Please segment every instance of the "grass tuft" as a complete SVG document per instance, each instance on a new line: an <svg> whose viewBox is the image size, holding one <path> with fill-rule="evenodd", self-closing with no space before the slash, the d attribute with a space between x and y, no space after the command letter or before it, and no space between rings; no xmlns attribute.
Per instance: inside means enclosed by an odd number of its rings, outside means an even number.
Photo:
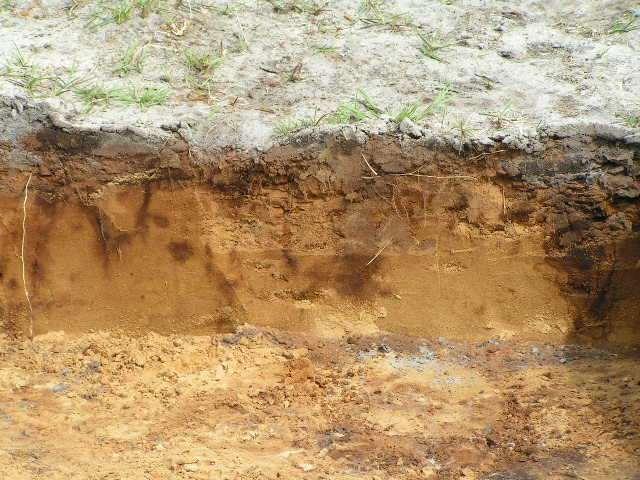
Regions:
<svg viewBox="0 0 640 480"><path fill-rule="evenodd" d="M109 8L113 22L119 25L123 24L127 21L132 17L133 9L133 4L132 4L125 0Z"/></svg>
<svg viewBox="0 0 640 480"><path fill-rule="evenodd" d="M191 98L211 101L213 98L214 88L215 84L214 77L211 75L206 76L188 75L186 78L186 84L195 94Z"/></svg>
<svg viewBox="0 0 640 480"><path fill-rule="evenodd" d="M361 17L361 22L367 27L385 27L395 32L399 31L406 28L413 28L415 25L412 17L406 13L393 13L385 12L384 14L380 15L365 17Z"/></svg>
<svg viewBox="0 0 640 480"><path fill-rule="evenodd" d="M324 45L317 45L312 47L315 52L321 54L329 55L333 55L338 54L338 48L334 46Z"/></svg>
<svg viewBox="0 0 640 480"><path fill-rule="evenodd" d="M121 25L129 21L133 16L137 8L139 11L139 15L144 18L153 12L160 10L160 4L161 0L122 0L115 2L101 0L85 25L87 28L94 29L100 28L112 23L117 25ZM79 6L79 2L84 0L71 0L72 4L70 12L74 10Z"/></svg>
<svg viewBox="0 0 640 480"><path fill-rule="evenodd" d="M400 124L403 120L408 119L415 123L421 123L425 119L432 114L430 105L426 106L420 102L412 102L402 105L401 107L394 115L391 120L395 123Z"/></svg>
<svg viewBox="0 0 640 480"><path fill-rule="evenodd" d="M140 11L140 16L145 18L151 13L159 9L160 5L160 0L135 0L135 5Z"/></svg>
<svg viewBox="0 0 640 480"><path fill-rule="evenodd" d="M636 115L625 115L623 118L625 125L631 128L640 128L640 114Z"/></svg>
<svg viewBox="0 0 640 480"><path fill-rule="evenodd" d="M134 4L127 0L121 0L121 1L111 5L100 4L97 9L91 15L85 26L91 29L97 29L112 23L120 25L131 19L134 11Z"/></svg>
<svg viewBox="0 0 640 480"><path fill-rule="evenodd" d="M315 0L267 0L268 3L272 5L273 9L276 13L296 13L305 14L311 16L318 16L327 11L328 3Z"/></svg>
<svg viewBox="0 0 640 480"><path fill-rule="evenodd" d="M0 0L0 13L1 13L5 11L10 12L14 10L16 8L17 4L14 0Z"/></svg>
<svg viewBox="0 0 640 480"><path fill-rule="evenodd" d="M16 47L13 57L9 61L5 66L6 69L16 68L19 69L26 69L32 67L32 62Z"/></svg>
<svg viewBox="0 0 640 480"><path fill-rule="evenodd" d="M369 119L377 118L384 112L363 89L358 89L353 99L340 105L337 109L328 119L330 123L341 124L357 123Z"/></svg>
<svg viewBox="0 0 640 480"><path fill-rule="evenodd" d="M305 128L318 126L328 115L322 115L318 116L316 111L312 118L308 117L296 119L287 119L280 122L275 126L274 131L277 137L281 137L281 138L289 136Z"/></svg>
<svg viewBox="0 0 640 480"><path fill-rule="evenodd" d="M50 94L54 96L59 96L67 92L73 91L75 89L79 87L87 81L85 77L81 75L75 75L74 73L70 73L70 76L66 77L59 75L54 75L51 79L51 87Z"/></svg>
<svg viewBox="0 0 640 480"><path fill-rule="evenodd" d="M286 137L301 130L305 128L312 127L316 125L312 119L308 118L304 118L300 119L287 119L282 121L277 124L275 128L275 132L278 137Z"/></svg>
<svg viewBox="0 0 640 480"><path fill-rule="evenodd" d="M192 50L188 50L185 54L185 63L190 73L186 79L187 85L192 91L196 92L199 97L204 96L207 100L211 100L213 96L214 82L214 74L218 67L222 65L224 58L221 56L217 56L208 52Z"/></svg>
<svg viewBox="0 0 640 480"><path fill-rule="evenodd" d="M76 88L87 80L81 75L76 75L74 69L66 69L66 75L54 72L50 69L41 67L31 61L17 48L13 57L5 65L0 75L12 83L23 88L32 95L43 97L59 96Z"/></svg>
<svg viewBox="0 0 640 480"><path fill-rule="evenodd" d="M441 113L445 113L449 104L454 99L454 93L452 89L450 84L444 83L438 90L438 92L434 98L431 103L433 113L436 114Z"/></svg>
<svg viewBox="0 0 640 480"><path fill-rule="evenodd" d="M510 103L507 103L503 108L486 113L482 114L483 115L489 117L491 122L493 126L497 128L501 128L506 124L514 122L518 120L518 116L513 110Z"/></svg>
<svg viewBox="0 0 640 480"><path fill-rule="evenodd" d="M398 124L407 118L415 123L421 123L427 118L436 114L445 113L448 105L451 101L453 97L453 93L449 85L445 84L440 89L432 101L427 105L417 102L408 103L400 107L392 116L392 121Z"/></svg>
<svg viewBox="0 0 640 480"><path fill-rule="evenodd" d="M468 119L458 118L453 124L453 129L457 134L459 142L459 154L461 154L463 150L465 145L472 136L476 129L471 125Z"/></svg>
<svg viewBox="0 0 640 480"><path fill-rule="evenodd" d="M2 71L2 75L10 82L23 88L31 93L33 93L43 84L49 79L48 75L44 74L40 68L34 64L17 48L13 55L5 65Z"/></svg>
<svg viewBox="0 0 640 480"><path fill-rule="evenodd" d="M139 42L135 42L126 49L120 58L115 72L122 76L125 76L132 72L142 73L143 68L146 57L146 44L142 44Z"/></svg>
<svg viewBox="0 0 640 480"><path fill-rule="evenodd" d="M290 119L284 120L277 124L274 130L277 137L286 137L304 128L317 126L324 121L334 124L350 124L378 118L385 114L385 110L379 106L364 90L358 89L352 99L340 105L333 113L320 116L315 115L311 118ZM420 124L426 118L433 115L446 112L447 105L454 96L449 85L445 84L439 89L437 94L429 104L418 102L407 103L391 114L391 120L398 124L406 118Z"/></svg>
<svg viewBox="0 0 640 480"><path fill-rule="evenodd" d="M380 116L385 111L379 107L365 91L359 88L356 93L355 100L361 104L370 114L376 117Z"/></svg>
<svg viewBox="0 0 640 480"><path fill-rule="evenodd" d="M358 9L360 21L367 27L382 27L387 28L393 31L399 31L405 28L414 28L415 24L413 19L409 14L402 12L394 12L387 9L385 0L362 0Z"/></svg>
<svg viewBox="0 0 640 480"><path fill-rule="evenodd" d="M162 105L166 103L169 97L169 92L166 88L158 87L144 87L140 89L134 87L129 89L124 96L121 96L117 99L125 103L132 104L136 104L141 108L147 108L153 106Z"/></svg>
<svg viewBox="0 0 640 480"><path fill-rule="evenodd" d="M75 90L76 95L82 99L86 107L85 113L96 107L104 107L114 103L120 103L126 105L136 105L142 108L165 104L169 97L170 93L168 89L157 87L141 87L143 88L131 87L126 88L120 87L106 87L100 84L96 84L88 87L80 88Z"/></svg>
<svg viewBox="0 0 640 480"><path fill-rule="evenodd" d="M421 45L419 48L420 52L425 56L439 62L447 63L442 57L440 52L449 47L455 45L455 43L448 43L442 36L434 32L427 34L418 31L418 35L421 41Z"/></svg>
<svg viewBox="0 0 640 480"><path fill-rule="evenodd" d="M342 124L357 123L370 118L369 113L356 101L350 101L340 105L335 112L329 119L331 123Z"/></svg>
<svg viewBox="0 0 640 480"><path fill-rule="evenodd" d="M632 31L640 29L640 24L639 24L636 16L631 12L625 12L622 16L613 23L608 32L610 34L621 34L628 33Z"/></svg>
<svg viewBox="0 0 640 480"><path fill-rule="evenodd" d="M123 89L109 88L99 85L93 85L91 86L82 88L75 90L76 95L85 103L85 113L88 113L96 107L105 107L109 105L112 100L125 93Z"/></svg>
<svg viewBox="0 0 640 480"><path fill-rule="evenodd" d="M198 74L209 73L213 72L216 69L223 63L223 58L207 52L190 49L185 52L185 63L188 69Z"/></svg>
<svg viewBox="0 0 640 480"><path fill-rule="evenodd" d="M385 0L361 0L357 11L361 14L379 14L384 11L385 4Z"/></svg>
<svg viewBox="0 0 640 480"><path fill-rule="evenodd" d="M359 89L353 99L340 105L333 114L328 116L329 123L344 124L361 122L370 119L378 118L385 113L385 110L378 106L372 98L363 90ZM451 100L453 96L450 86L445 84L429 104L424 104L420 102L412 102L402 105L398 108L390 112L387 112L391 117L392 122L399 123L406 118L411 120L416 123L420 123L426 118L436 114L445 112L448 104Z"/></svg>

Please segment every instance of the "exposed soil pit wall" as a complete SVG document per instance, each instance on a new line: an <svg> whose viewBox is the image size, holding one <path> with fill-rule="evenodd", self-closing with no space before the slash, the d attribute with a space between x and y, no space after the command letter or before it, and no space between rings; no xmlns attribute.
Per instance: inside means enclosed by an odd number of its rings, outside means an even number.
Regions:
<svg viewBox="0 0 640 480"><path fill-rule="evenodd" d="M428 139L416 140L386 135L362 139L354 129L318 136L304 136L264 153L228 151L195 155L177 136L154 144L132 132L80 133L44 122L39 130L17 137L2 150L1 234L0 239L2 318L6 332L25 333L32 317L36 333L116 328L137 332L207 333L231 330L242 322L318 333L333 326L376 324L385 330L429 337L444 336L457 339L518 338L557 342L589 340L632 345L640 340L638 197L638 146L598 134L549 135L530 143L524 151L502 142L456 149ZM31 175L25 222L25 271L34 313L29 316L23 288L20 256L25 185Z"/></svg>

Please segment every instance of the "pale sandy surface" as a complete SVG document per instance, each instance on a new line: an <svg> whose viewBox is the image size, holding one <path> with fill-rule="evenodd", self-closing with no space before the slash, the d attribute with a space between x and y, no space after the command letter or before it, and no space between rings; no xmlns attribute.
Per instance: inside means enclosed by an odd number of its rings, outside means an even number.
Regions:
<svg viewBox="0 0 640 480"><path fill-rule="evenodd" d="M127 19L116 25L112 10L128 3L6 0L0 10L0 63L13 62L17 49L40 70L65 80L80 79L83 86L100 85L119 88L165 88L169 97L164 105L144 108L113 103L86 111L86 106L72 90L54 97L53 89L36 87L31 93L0 76L0 92L9 96L24 96L44 100L75 123L93 125L184 126L195 143L211 146L268 147L274 140L274 129L282 120L327 117L362 88L391 116L408 101L428 104L445 84L454 91L445 116L435 115L420 121L431 131L457 134L478 137L504 131L530 131L545 125L584 124L632 125L640 107L640 34L637 2L627 1L466 1L408 0L383 2L380 12L393 25L369 26L366 20L380 16L363 10L357 0L314 2L310 0L238 1L160 1L147 12L134 5ZM193 86L206 79L185 67L185 53L189 48L223 57L222 65L207 74L206 92ZM125 50L132 45L145 45L143 69L123 75L115 71ZM421 44L416 31L441 38L436 43L449 45L436 52L442 62L426 57L418 50ZM629 33L609 34L616 21L630 22ZM507 121L496 124L494 116L502 111ZM92 27L93 20L106 24Z"/></svg>

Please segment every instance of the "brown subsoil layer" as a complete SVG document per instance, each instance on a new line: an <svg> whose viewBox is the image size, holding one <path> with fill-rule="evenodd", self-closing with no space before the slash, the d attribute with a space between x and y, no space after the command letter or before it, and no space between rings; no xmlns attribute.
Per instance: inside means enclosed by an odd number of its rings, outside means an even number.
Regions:
<svg viewBox="0 0 640 480"><path fill-rule="evenodd" d="M340 326L352 332L344 337L340 328L297 334L244 326L234 334L209 336L147 335L135 338L117 333L95 333L76 336L52 332L31 342L0 338L0 477L8 479L294 479L489 479L514 480L617 479L638 480L640 473L640 360L637 352L615 353L589 348L497 341L469 343L415 339L381 332L365 324Z"/></svg>
<svg viewBox="0 0 640 480"><path fill-rule="evenodd" d="M90 142L47 129L22 141L22 148L41 159L35 173L8 167L0 185L1 230L0 241L0 311L6 332L17 334L58 330L82 332L90 329L123 328L131 332L202 333L229 331L242 322L305 331L329 318L348 319L374 318L380 328L406 334L471 340L492 338L620 344L635 344L640 340L638 283L640 279L639 184L623 172L635 170L634 150L613 142L589 138L550 140L537 155L495 147L462 152L418 143L403 144L386 137L372 138L366 145L330 138L303 146L282 146L253 159L233 151L196 159L187 151L144 152L147 146Z"/></svg>

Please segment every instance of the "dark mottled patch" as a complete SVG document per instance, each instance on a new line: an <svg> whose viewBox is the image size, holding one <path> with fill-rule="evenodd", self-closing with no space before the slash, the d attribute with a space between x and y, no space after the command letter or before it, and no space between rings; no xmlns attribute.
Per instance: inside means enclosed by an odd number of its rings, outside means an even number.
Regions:
<svg viewBox="0 0 640 480"><path fill-rule="evenodd" d="M242 263L241 258L237 249L233 248L229 253L229 258L231 262L231 263L234 267L238 267L238 269L242 269Z"/></svg>
<svg viewBox="0 0 640 480"><path fill-rule="evenodd" d="M137 213L136 222L136 227L141 230L145 230L147 227L147 222L148 212L152 194L152 188L150 183L146 183L144 186L144 195L142 205Z"/></svg>
<svg viewBox="0 0 640 480"><path fill-rule="evenodd" d="M155 225L160 228L167 228L170 224L168 218L162 215L154 214L156 215L152 215L152 219Z"/></svg>
<svg viewBox="0 0 640 480"><path fill-rule="evenodd" d="M216 322L215 331L231 331L235 330L236 325L247 321L247 313L239 298L236 293L236 286L214 262L209 257L205 260L204 264L208 277L214 288L216 293L221 295L224 299L227 305L216 318Z"/></svg>
<svg viewBox="0 0 640 480"><path fill-rule="evenodd" d="M512 221L516 223L526 224L530 221L531 215L535 213L535 202L530 200L516 200L510 203L508 210L508 218Z"/></svg>
<svg viewBox="0 0 640 480"><path fill-rule="evenodd" d="M96 239L99 253L103 260L103 267L108 270L109 264L110 254L117 251L123 245L131 241L131 234L128 232L123 232L114 226L110 219L107 215L103 215L102 210L96 206L86 206L84 211L91 225L94 229Z"/></svg>
<svg viewBox="0 0 640 480"><path fill-rule="evenodd" d="M367 265L375 253L368 255L350 253L333 257L323 258L303 272L315 281L312 289L333 288L343 295L361 298L370 298L383 293L382 286L374 278L375 274L384 262L382 257Z"/></svg>
<svg viewBox="0 0 640 480"><path fill-rule="evenodd" d="M572 267L585 271L592 269L594 266L594 262L593 255L583 247L576 246L570 250L567 259L567 263Z"/></svg>
<svg viewBox="0 0 640 480"><path fill-rule="evenodd" d="M28 279L30 292L33 298L38 296L39 288L44 282L46 271L46 266L50 264L51 260L50 250L50 237L55 234L59 212L60 202L50 202L44 197L36 195L34 199L34 206L31 207L37 209L38 222L30 225L29 236L32 240L27 243L27 247L25 263L27 264L28 272Z"/></svg>
<svg viewBox="0 0 640 480"><path fill-rule="evenodd" d="M483 304L479 304L481 305L477 305L473 310L474 314L475 314L479 316L483 316L486 312L486 306Z"/></svg>
<svg viewBox="0 0 640 480"><path fill-rule="evenodd" d="M173 258L177 261L184 263L195 254L192 246L186 241L180 241L178 242L170 242L167 247Z"/></svg>
<svg viewBox="0 0 640 480"><path fill-rule="evenodd" d="M91 133L71 133L55 128L43 128L36 133L34 137L24 139L22 143L25 148L35 150L53 150L57 149L62 150L68 153L78 153L89 152L94 149L99 145L100 141L98 137Z"/></svg>
<svg viewBox="0 0 640 480"><path fill-rule="evenodd" d="M566 285L564 285L568 298L575 307L576 313L573 322L573 330L569 335L571 342L594 341L606 341L620 322L637 322L637 300L638 296L637 285L640 280L640 270L637 265L640 260L640 240L633 238L604 245L572 248L566 256L546 260L555 268L566 273ZM626 313L621 314L621 307Z"/></svg>
<svg viewBox="0 0 640 480"><path fill-rule="evenodd" d="M515 469L507 472L495 472L481 478L484 480L537 480L538 477L532 475L526 472L519 469Z"/></svg>
<svg viewBox="0 0 640 480"><path fill-rule="evenodd" d="M29 278L34 282L32 283L38 283L43 281L45 273L42 263L37 259L31 263L30 274Z"/></svg>
<svg viewBox="0 0 640 480"><path fill-rule="evenodd" d="M282 254L287 266L293 270L295 273L298 269L298 259L293 255L289 249L282 249Z"/></svg>

